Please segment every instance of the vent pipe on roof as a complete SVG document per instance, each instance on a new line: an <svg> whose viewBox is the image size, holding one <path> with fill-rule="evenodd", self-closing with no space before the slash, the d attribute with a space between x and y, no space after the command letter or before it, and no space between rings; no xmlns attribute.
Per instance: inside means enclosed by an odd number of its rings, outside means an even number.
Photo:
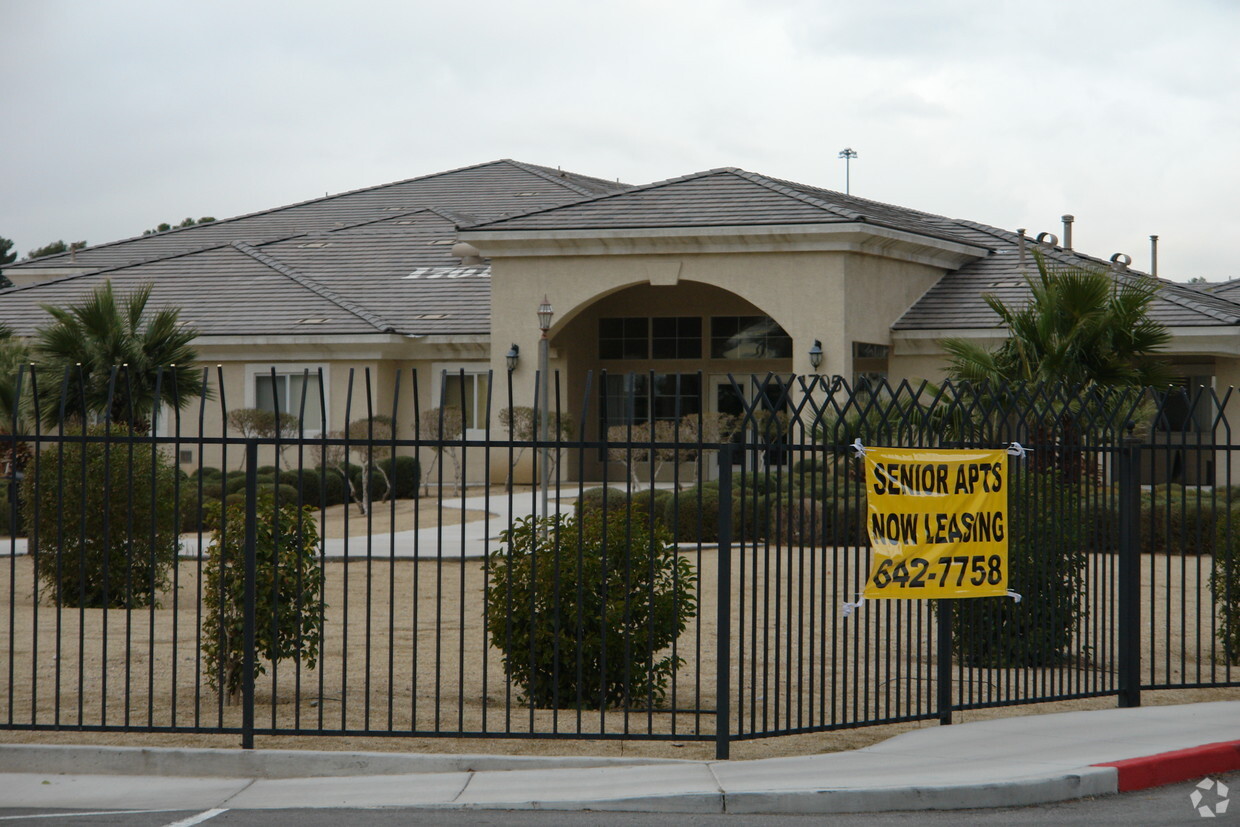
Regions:
<svg viewBox="0 0 1240 827"><path fill-rule="evenodd" d="M1023 272L1025 268L1026 260L1026 228L1017 228L1018 240L1019 264L1019 269Z"/></svg>
<svg viewBox="0 0 1240 827"><path fill-rule="evenodd" d="M1070 251L1073 249L1072 244L1072 225L1074 221L1074 216L1070 214L1066 214L1062 216L1063 228L1063 249Z"/></svg>
<svg viewBox="0 0 1240 827"><path fill-rule="evenodd" d="M1151 249L1151 275L1157 278L1158 272L1158 266L1157 245L1159 237L1158 235L1150 235Z"/></svg>

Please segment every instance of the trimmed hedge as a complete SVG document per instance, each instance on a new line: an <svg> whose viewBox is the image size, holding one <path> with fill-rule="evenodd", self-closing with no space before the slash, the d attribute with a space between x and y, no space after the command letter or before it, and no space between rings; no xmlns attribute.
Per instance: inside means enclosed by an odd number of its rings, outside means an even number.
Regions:
<svg viewBox="0 0 1240 827"><path fill-rule="evenodd" d="M395 499L413 499L418 498L421 480L421 470L419 461L416 457L400 455L379 460L376 465L380 470L386 473L391 482Z"/></svg>
<svg viewBox="0 0 1240 827"><path fill-rule="evenodd" d="M1228 664L1240 664L1240 501L1231 508L1230 520L1215 520L1215 557L1209 583L1218 613L1219 622L1216 634Z"/></svg>

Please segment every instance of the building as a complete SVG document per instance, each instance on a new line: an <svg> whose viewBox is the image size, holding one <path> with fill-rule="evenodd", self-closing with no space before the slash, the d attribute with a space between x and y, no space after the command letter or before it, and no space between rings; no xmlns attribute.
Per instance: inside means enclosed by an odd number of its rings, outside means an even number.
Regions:
<svg viewBox="0 0 1240 827"><path fill-rule="evenodd" d="M346 391L349 369L368 368L378 378L417 367L423 407L447 400L464 407L470 429L484 428L489 376L505 376L507 353L517 345L513 402L531 405L539 337L534 310L545 295L556 308L550 339L552 369L561 372L565 400L598 400L583 429L593 437L620 408L606 402L632 390L656 417L668 416L673 395L680 414L736 407L737 386L727 377L825 373L847 378L940 379L945 360L937 341L953 335L995 343L1004 335L982 295L1020 300L1035 244L1050 261L1112 268L1119 259L1086 256L1045 233L1035 237L727 168L637 187L533 165L504 160L12 265L4 271L19 286L0 293L0 321L28 336L47 319L42 304L66 304L108 279L120 290L151 281L154 304L181 306L183 319L202 332L196 346L204 363L221 365L228 408L293 403L308 375L315 385L321 368L327 415L307 414L307 433L336 429L355 416ZM1187 387L1228 386L1240 379L1240 306L1227 291L1215 293L1164 281L1152 314L1174 333L1169 355ZM377 410L391 406L390 385L377 383ZM1199 431L1201 417L1188 416L1174 427ZM762 393L759 380L744 380L740 394Z"/></svg>

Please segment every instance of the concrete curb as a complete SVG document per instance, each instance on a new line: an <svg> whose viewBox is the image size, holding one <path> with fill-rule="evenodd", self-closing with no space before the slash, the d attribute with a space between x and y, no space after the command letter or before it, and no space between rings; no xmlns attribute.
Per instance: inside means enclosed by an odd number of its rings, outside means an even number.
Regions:
<svg viewBox="0 0 1240 827"><path fill-rule="evenodd" d="M475 754L420 754L278 750L197 749L140 747L100 747L84 745L0 745L0 773L29 773L179 777L284 779L527 770L547 770L694 763L672 759L553 756L514 756Z"/></svg>
<svg viewBox="0 0 1240 827"><path fill-rule="evenodd" d="M1118 793L1145 789L1240 769L1240 740L1210 744L1136 758L1099 764L1094 766L1115 768L1118 774Z"/></svg>

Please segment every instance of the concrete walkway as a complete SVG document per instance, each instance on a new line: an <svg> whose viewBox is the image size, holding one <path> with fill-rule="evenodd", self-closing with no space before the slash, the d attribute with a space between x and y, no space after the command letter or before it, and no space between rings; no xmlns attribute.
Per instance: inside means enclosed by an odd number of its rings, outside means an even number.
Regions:
<svg viewBox="0 0 1240 827"><path fill-rule="evenodd" d="M530 516L539 506L529 491L515 492L511 500L502 493L443 499L442 512L446 515L468 511L480 511L486 514L485 518L439 528L437 524L415 530L368 534L366 516L354 513L350 514L350 535L347 540L340 538L324 540L325 556L329 559L363 558L369 555L385 559L391 556L401 559L426 558L474 559L483 557L498 546L500 532L506 530L512 520ZM195 558L201 555L210 541L209 533L203 535L200 547L198 534L186 534L181 537L181 558ZM27 554L26 537L0 541L0 557ZM564 491L562 500L551 499L551 507L559 513L570 513L577 493L576 487Z"/></svg>
<svg viewBox="0 0 1240 827"><path fill-rule="evenodd" d="M698 813L829 813L1020 806L1117 792L1240 770L1240 701L1197 704L1034 715L916 730L857 751L797 757L728 762L272 751L149 749L18 745L0 746L0 808L249 809L308 807L395 807L652 811Z"/></svg>

